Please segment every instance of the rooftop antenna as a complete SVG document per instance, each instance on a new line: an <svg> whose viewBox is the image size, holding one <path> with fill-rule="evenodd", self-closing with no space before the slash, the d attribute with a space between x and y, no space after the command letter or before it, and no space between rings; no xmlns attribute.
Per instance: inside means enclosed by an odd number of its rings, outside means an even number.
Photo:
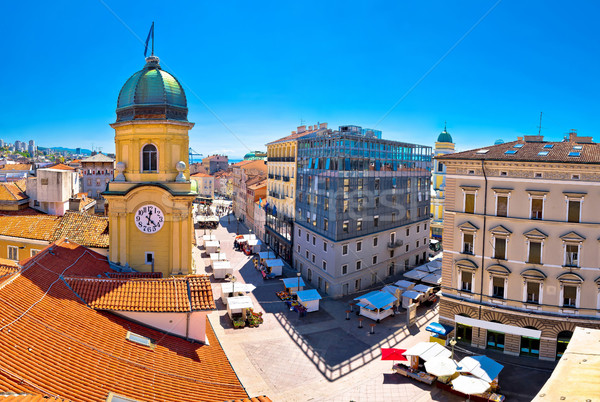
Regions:
<svg viewBox="0 0 600 402"><path fill-rule="evenodd" d="M447 127L446 129L447 125L447 123L445 120L444 131L445 132L447 132Z"/></svg>
<svg viewBox="0 0 600 402"><path fill-rule="evenodd" d="M543 112L540 112L540 120L538 128L538 135L541 135L542 123L542 118Z"/></svg>
<svg viewBox="0 0 600 402"><path fill-rule="evenodd" d="M145 46L144 57L147 57L148 44L150 40L151 39L152 39L151 56L154 56L154 21L153 21L145 43Z"/></svg>
<svg viewBox="0 0 600 402"><path fill-rule="evenodd" d="M305 121L301 116L300 123L301 126L305 124Z"/></svg>

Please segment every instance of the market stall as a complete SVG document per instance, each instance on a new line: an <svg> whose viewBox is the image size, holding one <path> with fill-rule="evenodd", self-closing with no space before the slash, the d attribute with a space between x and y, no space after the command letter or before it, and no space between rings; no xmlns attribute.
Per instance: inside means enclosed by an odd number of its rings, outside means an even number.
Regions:
<svg viewBox="0 0 600 402"><path fill-rule="evenodd" d="M412 290L418 292L422 294L420 299L419 302L422 303L428 300L434 295L433 292L433 287L427 285L421 284L419 284L414 286Z"/></svg>
<svg viewBox="0 0 600 402"><path fill-rule="evenodd" d="M391 285L387 285L382 288L382 292L383 291L387 292L392 295L396 298L396 300L394 304L395 307L398 307L401 301L401 297L403 290L400 288L396 286Z"/></svg>
<svg viewBox="0 0 600 402"><path fill-rule="evenodd" d="M388 292L380 291L374 291L353 299L359 301L356 305L360 307L359 314L378 322L383 319L393 314L394 310L394 305L396 298Z"/></svg>
<svg viewBox="0 0 600 402"><path fill-rule="evenodd" d="M454 326L445 325L437 322L433 322L426 327L426 331L430 332L431 334L430 338L430 342L436 342L442 345L446 345L450 335L454 330Z"/></svg>
<svg viewBox="0 0 600 402"><path fill-rule="evenodd" d="M228 303L228 298L240 296L244 296L245 294L253 291L256 287L252 284L231 282L226 282L221 284L221 297L222 301L226 306Z"/></svg>
<svg viewBox="0 0 600 402"><path fill-rule="evenodd" d="M404 273L404 277L414 280L419 281L423 278L429 275L429 273L428 272L420 271L415 269Z"/></svg>
<svg viewBox="0 0 600 402"><path fill-rule="evenodd" d="M493 389L497 388L498 382L498 374L503 370L503 365L484 355L480 355L476 356L468 356L462 359L459 363L459 372L470 374L491 384Z"/></svg>
<svg viewBox="0 0 600 402"><path fill-rule="evenodd" d="M246 314L246 310L253 307L252 299L248 296L237 296L228 298L227 308L227 312L231 320L241 320L245 321L247 318Z"/></svg>
<svg viewBox="0 0 600 402"><path fill-rule="evenodd" d="M450 381L451 377L455 375L459 367L456 361L455 361L450 358L441 356L443 357L438 357L429 360L424 363L425 370L430 374L436 376L439 381L446 383Z"/></svg>
<svg viewBox="0 0 600 402"><path fill-rule="evenodd" d="M210 241L214 241L217 240L216 237L216 235L209 234L207 235L203 235L202 238L204 242Z"/></svg>
<svg viewBox="0 0 600 402"><path fill-rule="evenodd" d="M205 244L205 249L208 254L215 253L216 253L218 249L220 246L220 242L217 240L212 240L210 241L206 241Z"/></svg>
<svg viewBox="0 0 600 402"><path fill-rule="evenodd" d="M421 282L428 284L433 285L436 287L442 286L441 285L442 280L441 271L436 271L436 272L429 274L421 279Z"/></svg>
<svg viewBox="0 0 600 402"><path fill-rule="evenodd" d="M217 253L211 253L209 256L211 260L211 262L218 261L223 261L227 260L226 254L221 252Z"/></svg>
<svg viewBox="0 0 600 402"><path fill-rule="evenodd" d="M305 284L302 278L301 277L297 277L295 278L286 278L282 279L284 285L285 291L291 295L295 295L297 291L302 291Z"/></svg>
<svg viewBox="0 0 600 402"><path fill-rule="evenodd" d="M428 273L433 273L441 270L441 262L436 261L432 261L417 267L414 270L420 271Z"/></svg>
<svg viewBox="0 0 600 402"><path fill-rule="evenodd" d="M424 362L431 360L442 358L450 358L452 354L451 351L438 343L432 342L420 342L407 350L404 354L405 356L410 357L410 368L417 369L424 367Z"/></svg>
<svg viewBox="0 0 600 402"><path fill-rule="evenodd" d="M212 263L213 273L215 278L218 279L224 279L228 274L233 275L233 269L231 265L230 261L215 261Z"/></svg>
<svg viewBox="0 0 600 402"><path fill-rule="evenodd" d="M297 292L297 299L300 304L305 308L307 312L313 312L319 310L319 302L322 298L316 289L309 289L307 290L302 290Z"/></svg>
<svg viewBox="0 0 600 402"><path fill-rule="evenodd" d="M262 248L262 244L261 240L257 239L250 239L247 244L250 250L251 254L255 254L259 252L260 252L261 248Z"/></svg>
<svg viewBox="0 0 600 402"><path fill-rule="evenodd" d="M266 260L272 259L276 259L277 258L274 252L270 251L265 251L263 252L259 252L258 255L260 260L259 262L263 264L264 264Z"/></svg>
<svg viewBox="0 0 600 402"><path fill-rule="evenodd" d="M416 283L410 281L404 280L400 280L394 283L395 286L400 288L404 291L405 290L409 290L413 288L416 284Z"/></svg>
<svg viewBox="0 0 600 402"><path fill-rule="evenodd" d="M402 306L403 308L407 308L412 304L416 304L417 306L420 302L422 294L413 290L407 290L402 293Z"/></svg>
<svg viewBox="0 0 600 402"><path fill-rule="evenodd" d="M266 268L266 275L276 276L280 276L282 275L283 265L284 265L282 260L280 259L267 259L264 264Z"/></svg>

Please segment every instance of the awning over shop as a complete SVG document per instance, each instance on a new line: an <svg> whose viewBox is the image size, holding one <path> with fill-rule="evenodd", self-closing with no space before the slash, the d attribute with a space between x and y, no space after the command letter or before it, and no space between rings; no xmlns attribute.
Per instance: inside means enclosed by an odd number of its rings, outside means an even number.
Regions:
<svg viewBox="0 0 600 402"><path fill-rule="evenodd" d="M394 285L400 288L405 289L412 289L410 288L414 287L415 283L410 281L404 280L400 280L396 282L395 283Z"/></svg>
<svg viewBox="0 0 600 402"><path fill-rule="evenodd" d="M427 331L435 333L444 336L448 334L454 330L454 327L435 322L430 324L426 327Z"/></svg>
<svg viewBox="0 0 600 402"><path fill-rule="evenodd" d="M483 320L474 319L458 315L455 315L455 323L486 329L493 331L498 332L520 336L524 336L539 339L541 336L541 331L509 325L491 322Z"/></svg>
<svg viewBox="0 0 600 402"><path fill-rule="evenodd" d="M433 285L441 285L442 280L441 271L437 271L439 272L429 274L421 279L422 282L427 283Z"/></svg>
<svg viewBox="0 0 600 402"><path fill-rule="evenodd" d="M422 293L426 293L433 289L432 287L426 285L421 284L417 285L411 290Z"/></svg>
<svg viewBox="0 0 600 402"><path fill-rule="evenodd" d="M266 266L269 267L273 267L282 266L284 265L282 260L280 259L269 259L265 261Z"/></svg>
<svg viewBox="0 0 600 402"><path fill-rule="evenodd" d="M372 307L376 309L380 309L388 306L393 303L398 299L389 293L381 291L374 291L354 299L357 300L362 300Z"/></svg>
<svg viewBox="0 0 600 402"><path fill-rule="evenodd" d="M408 290L404 292L403 292L402 296L405 297L407 297L411 299L416 299L420 297L422 293L417 292L412 290Z"/></svg>
<svg viewBox="0 0 600 402"><path fill-rule="evenodd" d="M230 310L239 309L252 308L253 306L252 299L248 296L235 296L237 297L232 297L228 298L228 307Z"/></svg>
<svg viewBox="0 0 600 402"><path fill-rule="evenodd" d="M275 253L271 251L266 251L262 252L259 252L258 254L260 259L275 259L276 257Z"/></svg>
<svg viewBox="0 0 600 402"><path fill-rule="evenodd" d="M221 289L223 294L226 294L234 292L252 292L256 287L252 284L240 283L226 282L221 284Z"/></svg>

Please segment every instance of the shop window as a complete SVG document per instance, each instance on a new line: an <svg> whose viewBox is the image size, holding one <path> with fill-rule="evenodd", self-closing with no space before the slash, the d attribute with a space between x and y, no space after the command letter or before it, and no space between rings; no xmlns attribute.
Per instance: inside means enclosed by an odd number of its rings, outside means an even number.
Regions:
<svg viewBox="0 0 600 402"><path fill-rule="evenodd" d="M556 358L557 360L561 358L565 351L568 345L573 334L571 331L561 331L557 336L556 354Z"/></svg>
<svg viewBox="0 0 600 402"><path fill-rule="evenodd" d="M471 344L472 340L472 326L461 324L456 324L456 339L460 342ZM461 313L460 316L469 317L466 313Z"/></svg>
<svg viewBox="0 0 600 402"><path fill-rule="evenodd" d="M503 333L487 330L487 340L486 347L489 349L499 350L503 351L505 342L505 334ZM493 322L500 322L496 321L490 321Z"/></svg>
<svg viewBox="0 0 600 402"><path fill-rule="evenodd" d="M539 338L534 338L523 336L521 338L520 356L527 356L539 358L540 340ZM523 328L531 329L536 330L538 329L534 327L528 326Z"/></svg>
<svg viewBox="0 0 600 402"><path fill-rule="evenodd" d="M528 262L534 264L541 264L541 249L542 243L538 241L530 241L529 244L529 257Z"/></svg>

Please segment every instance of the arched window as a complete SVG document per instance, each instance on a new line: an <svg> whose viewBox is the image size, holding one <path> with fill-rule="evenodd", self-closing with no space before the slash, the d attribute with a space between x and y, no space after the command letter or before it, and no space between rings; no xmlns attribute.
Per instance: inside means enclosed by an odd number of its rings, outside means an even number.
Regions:
<svg viewBox="0 0 600 402"><path fill-rule="evenodd" d="M157 150L155 146L151 144L148 144L143 147L142 152L142 172L157 172Z"/></svg>
<svg viewBox="0 0 600 402"><path fill-rule="evenodd" d="M472 341L472 326L467 325L458 323L456 325L456 338L459 342L463 342L468 344L470 345ZM464 313L459 313L458 316L470 317L468 314Z"/></svg>
<svg viewBox="0 0 600 402"><path fill-rule="evenodd" d="M521 337L520 356L529 356L539 358L540 340L539 338L532 338L524 336ZM539 330L532 326L526 326L524 328L528 329Z"/></svg>

